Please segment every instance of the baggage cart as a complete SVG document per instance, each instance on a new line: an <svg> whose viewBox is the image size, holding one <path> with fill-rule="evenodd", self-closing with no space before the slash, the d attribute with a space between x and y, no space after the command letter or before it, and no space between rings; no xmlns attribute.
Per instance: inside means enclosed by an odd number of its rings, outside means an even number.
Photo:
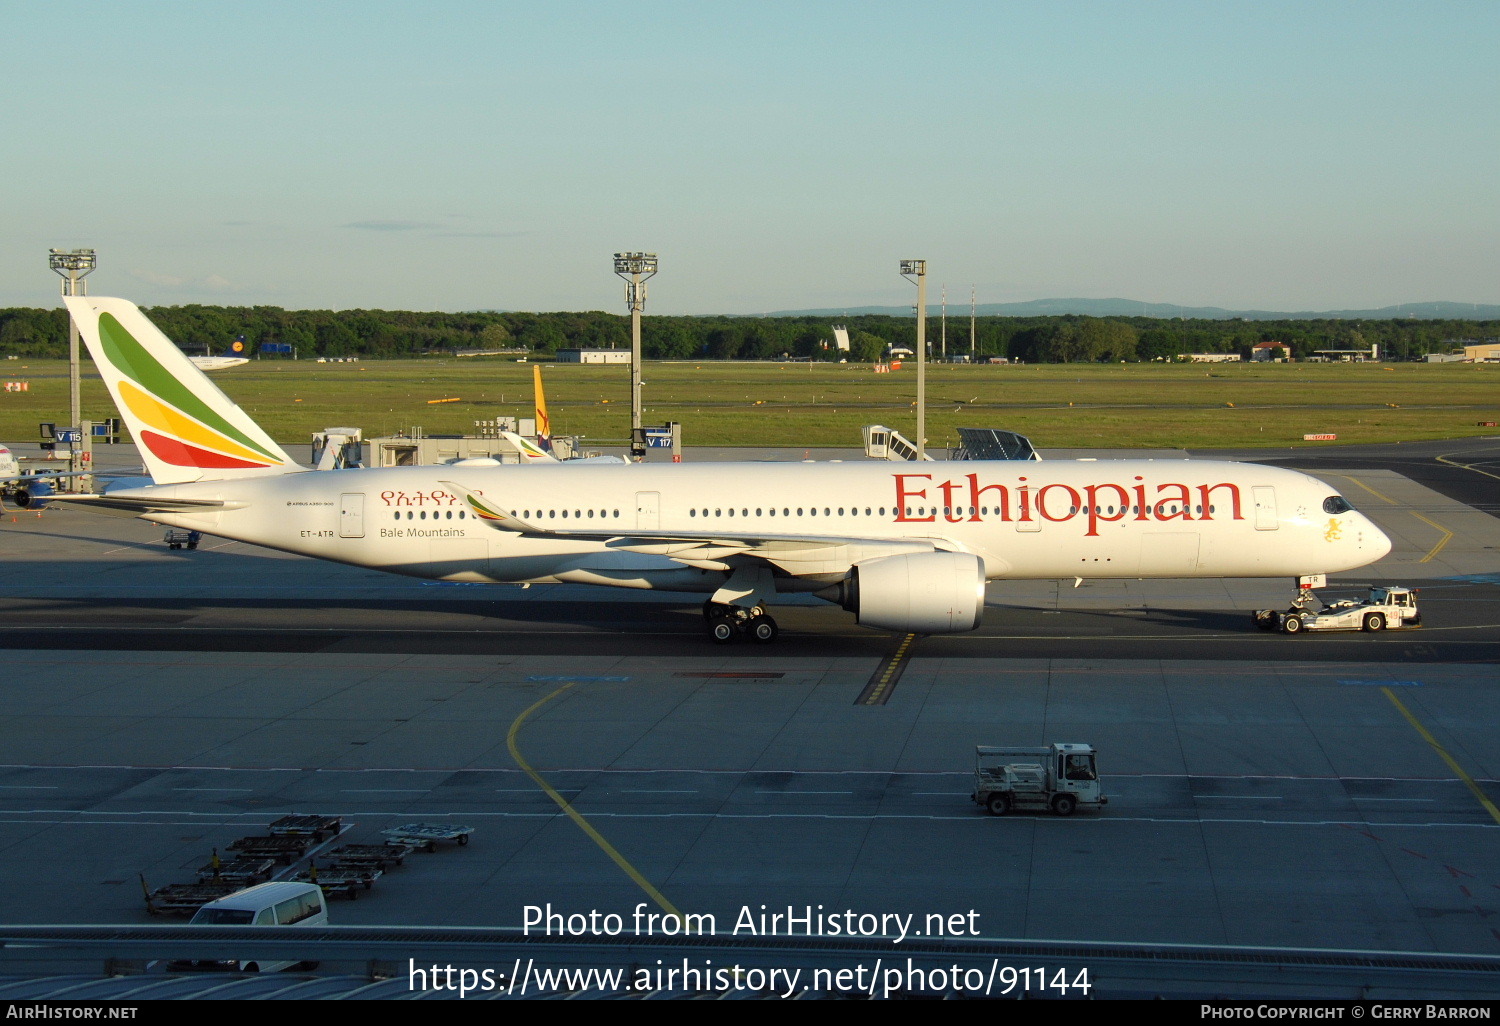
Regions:
<svg viewBox="0 0 1500 1026"><path fill-rule="evenodd" d="M384 844L351 844L332 849L321 856L329 866L371 866L382 871L402 865L406 856L415 850L415 846L408 843L388 842Z"/></svg>
<svg viewBox="0 0 1500 1026"><path fill-rule="evenodd" d="M340 893L351 901L357 898L359 890L370 890L375 882L382 874L382 870L372 867L326 867L310 866L309 869L296 875L295 880L316 884L326 893Z"/></svg>
<svg viewBox="0 0 1500 1026"><path fill-rule="evenodd" d="M270 880L275 871L276 859L266 857L242 857L227 859L220 859L215 851L214 856L208 864L198 868L197 875L200 881L224 880L234 882L239 888Z"/></svg>
<svg viewBox="0 0 1500 1026"><path fill-rule="evenodd" d="M204 904L222 897L241 889L241 884L229 880L205 881L189 884L171 884L152 890L148 889L142 877L142 886L145 893L146 907L150 916L171 915L190 917Z"/></svg>
<svg viewBox="0 0 1500 1026"><path fill-rule="evenodd" d="M461 846L467 844L473 831L473 827L445 824L423 823L410 823L380 831L384 836L395 842L420 847L429 852L435 851L437 841L451 841Z"/></svg>
<svg viewBox="0 0 1500 1026"><path fill-rule="evenodd" d="M312 836L253 836L240 838L226 846L230 850L237 851L243 858L273 858L287 866L300 859L315 843Z"/></svg>
<svg viewBox="0 0 1500 1026"><path fill-rule="evenodd" d="M268 829L269 834L277 836L311 836L315 842L320 843L327 838L337 836L342 828L341 817L303 814L291 814L280 818L271 823Z"/></svg>

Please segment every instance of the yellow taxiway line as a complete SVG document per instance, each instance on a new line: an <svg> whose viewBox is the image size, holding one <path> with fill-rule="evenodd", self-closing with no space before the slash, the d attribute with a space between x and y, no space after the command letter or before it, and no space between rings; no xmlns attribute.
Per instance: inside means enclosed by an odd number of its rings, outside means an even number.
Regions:
<svg viewBox="0 0 1500 1026"><path fill-rule="evenodd" d="M507 735L507 747L514 761L605 854L658 905L669 915L682 922L682 914L637 870L561 795L538 773L528 764L519 751L516 739L522 724L535 711L573 687L575 683L568 683L539 700L520 714L512 724Z"/></svg>
<svg viewBox="0 0 1500 1026"><path fill-rule="evenodd" d="M1477 783L1451 756L1395 695L1390 687L1382 687L1382 691L1423 739L1430 745L1450 768L1455 772L1471 791L1496 823L1500 825L1500 810Z"/></svg>

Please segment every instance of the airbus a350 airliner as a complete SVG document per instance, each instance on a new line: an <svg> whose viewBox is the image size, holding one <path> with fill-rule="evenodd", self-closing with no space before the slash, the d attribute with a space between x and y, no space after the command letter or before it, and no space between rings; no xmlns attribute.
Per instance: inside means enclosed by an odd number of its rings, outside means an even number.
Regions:
<svg viewBox="0 0 1500 1026"><path fill-rule="evenodd" d="M574 583L704 594L709 635L717 641L773 641L779 631L767 610L780 593L810 592L843 606L868 627L904 632L963 632L980 625L987 581L1010 579L1300 577L1354 569L1389 552L1389 538L1326 483L1298 472L1250 464L1173 460L797 463L452 465L311 471L299 466L129 301L86 295L64 299L145 461L150 480L118 480L96 495L58 497L60 501L308 556L430 579L461 582Z"/></svg>

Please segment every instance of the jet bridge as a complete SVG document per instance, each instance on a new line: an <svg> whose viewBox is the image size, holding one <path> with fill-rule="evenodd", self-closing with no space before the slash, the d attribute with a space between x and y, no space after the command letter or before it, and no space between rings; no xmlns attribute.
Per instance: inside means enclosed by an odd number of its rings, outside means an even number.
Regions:
<svg viewBox="0 0 1500 1026"><path fill-rule="evenodd" d="M312 435L312 460L315 470L343 469L363 466L363 442L361 429L349 427L329 427Z"/></svg>
<svg viewBox="0 0 1500 1026"><path fill-rule="evenodd" d="M986 428L959 428L960 445L949 450L949 460L1027 460L1036 461L1041 459L1029 439L1015 432ZM895 430L883 425L867 425L862 428L866 455L870 459L897 461L915 461L917 457L917 446ZM924 453L925 460L932 460L931 456Z"/></svg>
<svg viewBox="0 0 1500 1026"><path fill-rule="evenodd" d="M1039 461L1041 458L1028 438L1014 432L987 428L967 428L959 427L960 446L950 451L950 460L1024 460Z"/></svg>
<svg viewBox="0 0 1500 1026"><path fill-rule="evenodd" d="M894 429L881 425L866 425L862 428L866 456L871 459L895 461L916 461L918 457L917 446ZM924 453L923 458L928 461L932 461L933 457Z"/></svg>

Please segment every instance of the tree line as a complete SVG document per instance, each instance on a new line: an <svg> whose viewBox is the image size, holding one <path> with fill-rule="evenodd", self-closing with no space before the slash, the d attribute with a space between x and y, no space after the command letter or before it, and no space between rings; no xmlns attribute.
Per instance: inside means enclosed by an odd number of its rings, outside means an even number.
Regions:
<svg viewBox="0 0 1500 1026"><path fill-rule="evenodd" d="M1458 340L1500 336L1500 321L1414 320L1349 321L1329 319L1252 321L1068 315L1030 318L984 317L976 319L972 355L968 318L955 318L948 324L946 354L1047 363L1171 360L1180 354L1201 352L1248 354L1260 342L1284 342L1300 360L1320 349L1367 349L1375 343L1383 359L1406 360L1452 349ZM363 310L340 311L187 305L146 308L148 315L172 339L190 352L219 352L239 336L256 349L265 342L290 345L299 357L390 359L452 354L459 351L521 349L546 355L562 348L629 348L629 318L599 311L568 313L481 312L459 313ZM642 322L642 355L653 360L723 359L752 360L798 359L876 361L893 347L915 348L915 318L860 314L846 319L852 349L846 354L836 349L831 320L819 317L646 316ZM67 318L63 309L0 308L0 356L67 357ZM941 326L934 317L926 323L930 352L939 357Z"/></svg>

